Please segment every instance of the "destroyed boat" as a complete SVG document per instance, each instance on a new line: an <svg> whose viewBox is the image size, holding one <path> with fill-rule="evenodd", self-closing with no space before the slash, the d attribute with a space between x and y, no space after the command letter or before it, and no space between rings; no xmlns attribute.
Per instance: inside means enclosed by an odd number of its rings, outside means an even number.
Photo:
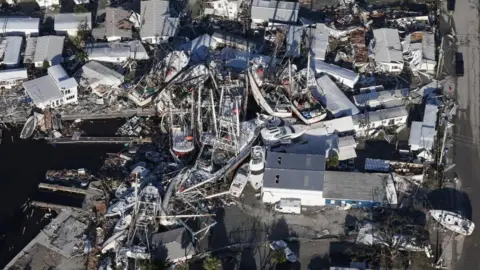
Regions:
<svg viewBox="0 0 480 270"><path fill-rule="evenodd" d="M29 117L24 125L20 134L20 138L22 139L26 139L30 138L33 134L36 128L37 124L37 118L33 115Z"/></svg>
<svg viewBox="0 0 480 270"><path fill-rule="evenodd" d="M266 127L261 131L261 135L263 142L267 145L272 145L282 143L280 144L287 143L291 143L292 140L300 137L307 131L309 126L304 125L293 124L295 125L290 125L276 126Z"/></svg>
<svg viewBox="0 0 480 270"><path fill-rule="evenodd" d="M187 66L189 61L189 57L182 51L174 51L170 53L169 53L162 62L164 78L164 82L167 83L178 74Z"/></svg>
<svg viewBox="0 0 480 270"><path fill-rule="evenodd" d="M82 168L76 170L75 169L53 170L47 170L46 174L45 175L45 180L48 181L85 181L91 180L94 176L87 174L86 170Z"/></svg>
<svg viewBox="0 0 480 270"><path fill-rule="evenodd" d="M189 110L178 110L170 109L170 121L171 143L171 148L173 152L178 156L183 156L188 154L192 152L195 148L192 126L194 122L193 115Z"/></svg>
<svg viewBox="0 0 480 270"><path fill-rule="evenodd" d="M475 226L473 222L464 217L459 214L453 212L441 210L430 210L429 212L431 216L443 226L448 229L459 234L466 235L470 235L473 233Z"/></svg>
<svg viewBox="0 0 480 270"><path fill-rule="evenodd" d="M233 197L239 198L248 182L248 178L249 172L248 173L249 164L245 163L238 169L234 177L230 187L229 192Z"/></svg>
<svg viewBox="0 0 480 270"><path fill-rule="evenodd" d="M122 217L117 221L117 222L114 228L114 232L116 232L123 231L127 229L131 223L132 219L132 215L127 215Z"/></svg>
<svg viewBox="0 0 480 270"><path fill-rule="evenodd" d="M119 200L108 208L106 213L105 216L106 217L110 217L119 216L123 215L126 211L130 210L134 205L136 203L129 203L125 200Z"/></svg>
<svg viewBox="0 0 480 270"><path fill-rule="evenodd" d="M248 76L253 96L259 106L270 115L282 118L287 118L292 116L291 107L291 103L285 95L282 88L264 83L264 72L265 68L261 65L253 65L248 71Z"/></svg>
<svg viewBox="0 0 480 270"><path fill-rule="evenodd" d="M255 190L257 190L263 186L263 176L265 168L265 148L261 146L253 146L251 150L249 166L249 180L252 186Z"/></svg>
<svg viewBox="0 0 480 270"><path fill-rule="evenodd" d="M116 233L108 239L106 240L102 246L102 248L101 252L104 254L109 251L117 249L125 239L127 236L127 232L125 229L124 231L120 231Z"/></svg>
<svg viewBox="0 0 480 270"><path fill-rule="evenodd" d="M320 102L313 96L312 91L316 91L318 87L317 83L315 79L313 70L311 68L307 68L297 73L293 79L284 78L282 82L287 90L292 106L292 112L304 123L308 125L319 122L326 118L327 112Z"/></svg>

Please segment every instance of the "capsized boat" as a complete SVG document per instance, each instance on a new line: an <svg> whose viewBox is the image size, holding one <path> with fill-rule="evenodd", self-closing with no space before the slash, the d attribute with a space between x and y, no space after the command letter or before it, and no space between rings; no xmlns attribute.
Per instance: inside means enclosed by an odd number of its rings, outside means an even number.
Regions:
<svg viewBox="0 0 480 270"><path fill-rule="evenodd" d="M30 138L33 134L37 126L37 118L33 115L29 117L24 125L20 134L20 138L22 139L26 139Z"/></svg>
<svg viewBox="0 0 480 270"><path fill-rule="evenodd" d="M166 55L162 62L163 69L163 73L165 77L164 81L167 83L173 78L187 66L189 61L189 57L182 51L174 51Z"/></svg>
<svg viewBox="0 0 480 270"><path fill-rule="evenodd" d="M102 246L102 248L101 252L104 254L109 251L113 249L115 249L120 246L121 242L123 242L125 239L127 235L127 231L125 229L124 231L120 231L111 236L110 238L106 240Z"/></svg>
<svg viewBox="0 0 480 270"><path fill-rule="evenodd" d="M290 143L294 139L298 138L302 135L308 130L309 126L303 125L294 124L294 125L275 126L271 127L266 127L261 131L261 135L262 139L265 144L270 145L281 143Z"/></svg>
<svg viewBox="0 0 480 270"><path fill-rule="evenodd" d="M430 210L429 212L431 216L443 226L448 229L454 232L464 235L470 235L474 232L475 224L471 221L457 213L448 211L440 210Z"/></svg>
<svg viewBox="0 0 480 270"><path fill-rule="evenodd" d="M117 221L117 222L114 228L114 232L116 232L123 231L127 229L131 223L132 219L132 215L127 215L122 217Z"/></svg>
<svg viewBox="0 0 480 270"><path fill-rule="evenodd" d="M248 177L249 173L248 170L249 166L246 162L238 169L235 175L231 185L229 191L231 195L237 198L239 198L248 182Z"/></svg>
<svg viewBox="0 0 480 270"><path fill-rule="evenodd" d="M112 217L122 215L127 211L133 207L135 203L128 203L124 200L120 200L110 206L107 210L105 217Z"/></svg>
<svg viewBox="0 0 480 270"><path fill-rule="evenodd" d="M261 146L253 146L251 150L250 160L249 165L249 180L252 186L255 190L257 190L263 186L263 176L265 168L265 148Z"/></svg>

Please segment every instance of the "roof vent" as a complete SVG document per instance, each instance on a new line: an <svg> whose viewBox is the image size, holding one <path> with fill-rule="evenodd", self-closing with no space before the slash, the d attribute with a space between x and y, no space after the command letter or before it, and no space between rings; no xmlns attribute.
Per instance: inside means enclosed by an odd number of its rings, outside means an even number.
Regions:
<svg viewBox="0 0 480 270"><path fill-rule="evenodd" d="M281 164L282 160L282 158L281 157L277 157L277 163L280 164Z"/></svg>
<svg viewBox="0 0 480 270"><path fill-rule="evenodd" d="M276 180L275 181L277 185L279 182L279 175L278 174L275 176Z"/></svg>

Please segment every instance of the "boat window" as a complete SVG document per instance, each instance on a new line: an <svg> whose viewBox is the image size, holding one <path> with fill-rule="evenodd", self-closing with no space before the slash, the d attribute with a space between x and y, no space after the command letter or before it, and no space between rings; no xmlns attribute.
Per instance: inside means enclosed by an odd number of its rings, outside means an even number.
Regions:
<svg viewBox="0 0 480 270"><path fill-rule="evenodd" d="M281 164L282 158L280 157L277 158L277 163L280 164Z"/></svg>
<svg viewBox="0 0 480 270"><path fill-rule="evenodd" d="M274 177L277 179L275 181L278 185L279 181L279 175L278 174Z"/></svg>

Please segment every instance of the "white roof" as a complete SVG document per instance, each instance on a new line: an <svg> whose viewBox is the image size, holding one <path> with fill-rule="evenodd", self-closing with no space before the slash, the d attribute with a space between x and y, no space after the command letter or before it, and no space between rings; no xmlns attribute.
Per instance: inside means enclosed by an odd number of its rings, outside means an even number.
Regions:
<svg viewBox="0 0 480 270"><path fill-rule="evenodd" d="M323 90L323 95L320 93L315 93L315 95L327 108L335 117L344 116L355 115L359 113L359 110L327 75L323 75L317 79L317 83L319 88Z"/></svg>
<svg viewBox="0 0 480 270"><path fill-rule="evenodd" d="M47 61L51 61L52 65L57 65L61 63L62 56L65 37L61 36L54 36L47 36L35 37L27 38L27 43L25 53L24 62L29 60L34 63L39 62Z"/></svg>
<svg viewBox="0 0 480 270"><path fill-rule="evenodd" d="M347 132L355 130L353 122L352 117L353 116L345 116L347 117L343 117L330 120L316 123L311 125L311 129L319 128L323 128L328 133L326 134L331 134Z"/></svg>
<svg viewBox="0 0 480 270"><path fill-rule="evenodd" d="M26 68L21 68L19 69L11 69L1 70L0 73L0 81L10 80L21 79L28 79L28 75L27 70Z"/></svg>
<svg viewBox="0 0 480 270"><path fill-rule="evenodd" d="M397 29L383 28L379 29L375 29L373 32L375 40L374 51L375 57L375 61L380 62L390 62L395 61L399 62L403 61L403 53L401 44L399 34Z"/></svg>
<svg viewBox="0 0 480 270"><path fill-rule="evenodd" d="M123 75L95 61L90 61L82 67L82 77L87 80L91 87L94 88L99 85L116 86L120 86L123 80Z"/></svg>
<svg viewBox="0 0 480 270"><path fill-rule="evenodd" d="M140 32L140 36L143 38L156 37L154 36L165 37L169 37L174 36L177 30L179 23L179 19L177 18L170 17L169 1L159 0L152 0L148 1L140 1L141 7L141 15L142 23Z"/></svg>
<svg viewBox="0 0 480 270"><path fill-rule="evenodd" d="M23 83L25 90L32 100L36 105L43 105L46 103L50 103L51 101L63 98L63 93L62 95L61 89L69 89L78 86L74 78L69 78L67 74L61 65L56 65L48 68L48 75L29 81Z"/></svg>
<svg viewBox="0 0 480 270"><path fill-rule="evenodd" d="M425 126L431 127L435 129L436 127L437 116L438 110L438 105L426 104L424 112L423 123L424 127Z"/></svg>
<svg viewBox="0 0 480 270"><path fill-rule="evenodd" d="M19 63L20 54L22 46L23 41L23 37L14 36L10 36L5 38L6 43L6 47L4 52L3 63L7 65L15 65Z"/></svg>
<svg viewBox="0 0 480 270"><path fill-rule="evenodd" d="M325 55L328 48L329 37L330 33L330 29L327 27L322 23L317 23L315 29L312 29L312 47L313 59L325 60Z"/></svg>
<svg viewBox="0 0 480 270"><path fill-rule="evenodd" d="M3 26L0 31L1 34L10 33L28 33L32 32L34 33L38 33L39 29L40 19L38 18L20 17L0 17L0 25L2 25Z"/></svg>
<svg viewBox="0 0 480 270"><path fill-rule="evenodd" d="M358 94L353 96L353 99L356 106L363 107L368 106L372 107L376 107L384 104L391 101L399 100L403 100L408 94L408 89L390 90L386 90L378 92L374 90L374 91L367 93Z"/></svg>
<svg viewBox="0 0 480 270"><path fill-rule="evenodd" d="M96 43L87 45L86 51L90 60L94 60L112 62L118 62L123 61L122 58L130 58L138 60L149 59L149 57L144 47L140 41L136 40L135 41L125 42L98 43Z"/></svg>
<svg viewBox="0 0 480 270"><path fill-rule="evenodd" d="M351 88L353 88L356 83L359 79L360 75L351 70L346 69L335 65L326 63L323 61L316 59L312 61L312 68L318 73L325 73L333 77L338 81L343 84Z"/></svg>
<svg viewBox="0 0 480 270"><path fill-rule="evenodd" d="M90 12L86 13L65 13L55 14L54 21L54 27L55 31L59 31L74 30L78 29L80 24L86 24L89 30L93 29L92 28L92 16Z"/></svg>
<svg viewBox="0 0 480 270"><path fill-rule="evenodd" d="M251 18L254 19L267 21L271 20L280 21L287 21L296 22L298 18L299 3L295 2L273 1L253 0L251 10Z"/></svg>

